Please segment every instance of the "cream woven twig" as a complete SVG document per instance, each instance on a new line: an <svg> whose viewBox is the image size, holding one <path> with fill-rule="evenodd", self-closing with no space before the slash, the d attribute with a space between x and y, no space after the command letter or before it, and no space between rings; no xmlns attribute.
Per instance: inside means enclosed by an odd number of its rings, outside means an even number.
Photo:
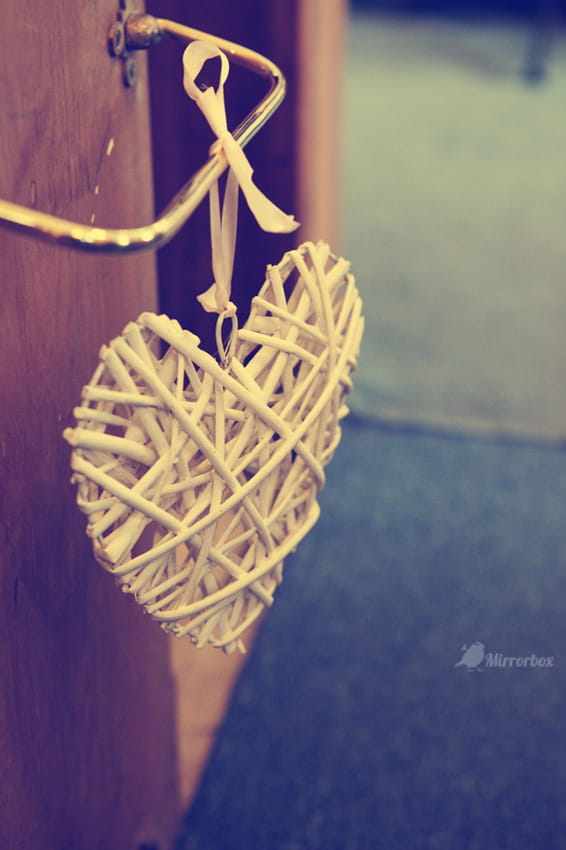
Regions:
<svg viewBox="0 0 566 850"><path fill-rule="evenodd" d="M253 301L249 319L239 331L229 368L223 368L199 346L199 339L166 316L145 313L100 351L100 364L83 392L83 403L74 412L78 425L63 434L73 448L72 463L79 507L86 513L96 558L166 631L191 637L200 647L208 643L231 651L244 648L240 636L271 602L282 577L283 560L313 525L320 511L315 497L325 481L323 467L331 458L340 437L339 420L348 412L342 400L351 387L350 374L356 362L363 325L360 300L346 260L333 258L326 245L308 243L286 255L278 266L268 267L266 283Z"/></svg>

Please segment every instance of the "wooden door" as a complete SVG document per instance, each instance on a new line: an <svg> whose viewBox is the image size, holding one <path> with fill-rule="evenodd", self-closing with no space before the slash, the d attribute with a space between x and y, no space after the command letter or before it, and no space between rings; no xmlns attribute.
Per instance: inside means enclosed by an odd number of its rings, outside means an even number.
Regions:
<svg viewBox="0 0 566 850"><path fill-rule="evenodd" d="M7 850L87 850L167 847L177 807L173 697L165 636L94 562L69 480L69 451L60 434L95 366L98 348L141 311L156 306L155 256L143 254L122 259L81 254L0 230L0 458L2 479L0 525L0 844ZM115 0L62 0L56 3L3 0L0 33L0 197L72 219L109 226L142 224L152 219L153 208L148 98L144 56L138 59L138 78L133 89L122 85L120 62L109 57L105 37L119 5Z"/></svg>

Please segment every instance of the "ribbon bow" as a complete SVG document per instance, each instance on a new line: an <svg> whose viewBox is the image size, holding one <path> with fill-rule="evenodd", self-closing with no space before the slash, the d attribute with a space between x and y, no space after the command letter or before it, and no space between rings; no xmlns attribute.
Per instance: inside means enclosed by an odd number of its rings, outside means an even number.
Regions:
<svg viewBox="0 0 566 850"><path fill-rule="evenodd" d="M245 154L228 129L224 97L224 87L229 71L229 63L225 54L211 42L195 41L188 46L183 55L184 76L183 83L188 96L196 102L217 138L210 151L214 153L221 147L229 164L229 169L221 213L217 180L210 189L210 213L213 273L215 282L207 291L197 298L207 312L216 312L225 317L235 315L236 307L230 300L231 282L234 261L238 205L238 189L241 188L250 209L260 227L266 231L277 233L289 233L298 228L299 224L292 215L287 215L268 199L255 185L252 180L253 170ZM220 77L217 91L211 87L201 90L195 81L205 62L218 56L221 62Z"/></svg>

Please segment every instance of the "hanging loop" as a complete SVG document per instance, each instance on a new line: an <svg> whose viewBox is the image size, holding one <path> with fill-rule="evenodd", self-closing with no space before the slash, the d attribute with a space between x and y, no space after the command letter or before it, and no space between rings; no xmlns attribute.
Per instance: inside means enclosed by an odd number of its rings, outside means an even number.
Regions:
<svg viewBox="0 0 566 850"><path fill-rule="evenodd" d="M197 104L217 138L211 149L212 153L222 150L229 164L228 176L221 209L218 182L209 189L212 257L214 284L198 299L206 311L224 313L230 304L231 284L234 261L238 214L238 194L241 189L251 211L260 227L267 232L288 233L297 229L299 224L292 216L285 213L257 188L253 181L253 170L245 154L228 130L224 93L224 86L228 77L230 65L227 56L213 42L198 40L189 45L183 54L184 87L189 97ZM202 89L195 82L208 59L220 58L220 72L217 89L210 86Z"/></svg>
<svg viewBox="0 0 566 850"><path fill-rule="evenodd" d="M230 303L226 309L218 315L215 332L217 349L222 366L226 369L228 369L235 353L235 347L237 340L238 324L235 304ZM224 321L228 318L232 319L227 348L225 347L222 335Z"/></svg>

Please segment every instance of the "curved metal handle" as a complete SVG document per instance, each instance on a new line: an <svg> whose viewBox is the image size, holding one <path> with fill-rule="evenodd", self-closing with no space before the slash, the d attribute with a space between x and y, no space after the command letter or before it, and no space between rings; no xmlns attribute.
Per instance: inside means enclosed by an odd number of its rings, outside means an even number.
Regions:
<svg viewBox="0 0 566 850"><path fill-rule="evenodd" d="M201 202L211 186L228 167L223 151L219 149L180 189L156 220L148 225L131 228L106 228L74 222L0 199L0 225L43 240L91 252L114 253L125 253L161 247L175 235ZM283 100L286 86L283 74L273 62L252 50L181 24L143 14L133 16L125 22L126 37L129 48L136 49L149 47L165 35L171 35L187 42L203 39L213 42L235 63L269 79L271 89L231 134L241 147L245 146L267 121Z"/></svg>

